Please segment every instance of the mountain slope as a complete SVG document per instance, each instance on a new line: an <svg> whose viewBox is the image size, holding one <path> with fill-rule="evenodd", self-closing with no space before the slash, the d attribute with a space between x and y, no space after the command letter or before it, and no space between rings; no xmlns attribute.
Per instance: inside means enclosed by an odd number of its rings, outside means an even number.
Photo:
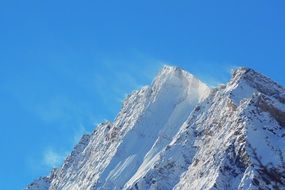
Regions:
<svg viewBox="0 0 285 190"><path fill-rule="evenodd" d="M231 80L228 84L211 90L204 84L187 72L175 67L165 66L151 85L133 93L125 101L121 111L113 123L107 122L97 126L92 134L84 136L64 163L62 167L53 171L49 177L39 179L25 189L30 190L38 189L42 190L117 189L233 189L285 189L285 163L283 157L285 153L285 90L273 81L250 69L241 68L235 71Z"/></svg>

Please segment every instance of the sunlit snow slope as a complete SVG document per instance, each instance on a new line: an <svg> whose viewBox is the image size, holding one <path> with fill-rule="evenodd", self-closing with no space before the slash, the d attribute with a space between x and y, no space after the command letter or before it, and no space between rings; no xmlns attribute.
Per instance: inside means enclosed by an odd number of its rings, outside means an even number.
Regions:
<svg viewBox="0 0 285 190"><path fill-rule="evenodd" d="M83 136L80 142L66 160L61 168L53 170L49 176L37 180L27 187L26 190L94 190L129 189L144 190L151 189L155 190L182 189L190 190L219 189L231 190L238 189L285 189L285 92L284 88L260 74L250 69L241 68L235 71L231 80L228 84L210 90L206 85L187 72L175 67L165 66L151 85L133 93L127 97L120 112L114 122L106 122L99 125L92 134Z"/></svg>

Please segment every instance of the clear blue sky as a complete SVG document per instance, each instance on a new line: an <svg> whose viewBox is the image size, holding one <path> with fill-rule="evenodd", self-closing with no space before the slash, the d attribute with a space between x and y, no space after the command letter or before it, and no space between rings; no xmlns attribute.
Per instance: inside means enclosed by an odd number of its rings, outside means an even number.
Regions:
<svg viewBox="0 0 285 190"><path fill-rule="evenodd" d="M106 119L113 120L121 105L121 101L127 93L149 83L163 64L177 65L184 68L211 85L227 81L230 76L228 71L232 68L239 66L251 67L267 75L285 86L285 0L279 0L182 0L176 1L164 0L158 1L110 0L98 1L50 0L2 1L0 3L0 117L1 124L0 141L0 189L15 190L21 189L35 178L47 174L51 168L59 164L62 159L71 149L82 133L93 130L95 124Z"/></svg>

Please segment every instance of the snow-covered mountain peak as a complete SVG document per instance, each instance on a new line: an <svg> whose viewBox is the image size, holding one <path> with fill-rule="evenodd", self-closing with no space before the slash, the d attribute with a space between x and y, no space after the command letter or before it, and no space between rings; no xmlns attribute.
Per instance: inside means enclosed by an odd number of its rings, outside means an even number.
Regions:
<svg viewBox="0 0 285 190"><path fill-rule="evenodd" d="M252 69L248 68L239 68L235 70L234 70L232 79L230 83L241 83L245 82L246 83L252 87L255 88L262 93L271 95L275 93L279 93L285 90L282 86L276 83L276 82L260 73Z"/></svg>
<svg viewBox="0 0 285 190"><path fill-rule="evenodd" d="M176 77L176 81L179 80L183 80L183 78L188 76L189 75L193 76L191 74L181 69L182 68L166 65L165 64L159 73L158 73L153 82L153 84L159 85L158 84L158 83L171 82L172 79L172 82L176 82L174 81Z"/></svg>
<svg viewBox="0 0 285 190"><path fill-rule="evenodd" d="M178 67L164 65L163 69L162 69L156 77L151 86L152 90L156 91L162 88L167 88L165 89L169 90L169 88L178 87L187 88L192 95L192 98L196 98L200 101L207 97L210 92L210 88L204 83L202 82L193 75L190 73Z"/></svg>
<svg viewBox="0 0 285 190"><path fill-rule="evenodd" d="M62 167L53 171L49 177L41 178L30 185L27 190L132 190L157 190L161 189L212 190L219 189L223 190L280 189L285 189L285 147L285 92L284 88L265 76L251 69L245 68L239 68L233 72L233 76L229 83L213 90L191 74L178 67L164 66L150 86L146 86L128 96L124 102L121 111L113 122L105 122L97 126L94 132L89 135L84 135L79 143L65 161Z"/></svg>
<svg viewBox="0 0 285 190"><path fill-rule="evenodd" d="M194 78L194 76L190 73L179 67L167 65L164 65L160 72L159 72L157 76L156 76L154 81L161 80L175 76L181 79L184 77L188 78L190 77Z"/></svg>
<svg viewBox="0 0 285 190"><path fill-rule="evenodd" d="M161 68L161 72L168 71L173 71L184 70L180 67L169 65L163 65L162 70Z"/></svg>
<svg viewBox="0 0 285 190"><path fill-rule="evenodd" d="M255 93L259 93L273 97L284 103L285 101L285 93L284 95L285 90L284 88L275 82L273 80L254 70L249 68L239 68L235 70L234 70L232 75L232 79L230 81L224 88L226 88L225 91L233 101L233 103L237 106L239 105L241 101L249 98Z"/></svg>

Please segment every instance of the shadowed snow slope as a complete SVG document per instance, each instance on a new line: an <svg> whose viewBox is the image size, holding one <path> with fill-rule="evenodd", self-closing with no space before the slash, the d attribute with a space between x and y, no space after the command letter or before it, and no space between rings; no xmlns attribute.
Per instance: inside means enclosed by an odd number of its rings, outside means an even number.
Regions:
<svg viewBox="0 0 285 190"><path fill-rule="evenodd" d="M62 167L52 171L50 176L38 179L25 189L30 190L76 190L145 189L161 190L174 189L200 190L209 189L285 189L285 163L284 159L285 149L285 90L273 81L250 69L243 68L235 70L232 80L226 85L210 90L207 86L187 72L175 67L165 66L152 84L136 91L127 97L120 112L114 122L101 123L92 134L83 136L80 142L65 161Z"/></svg>

